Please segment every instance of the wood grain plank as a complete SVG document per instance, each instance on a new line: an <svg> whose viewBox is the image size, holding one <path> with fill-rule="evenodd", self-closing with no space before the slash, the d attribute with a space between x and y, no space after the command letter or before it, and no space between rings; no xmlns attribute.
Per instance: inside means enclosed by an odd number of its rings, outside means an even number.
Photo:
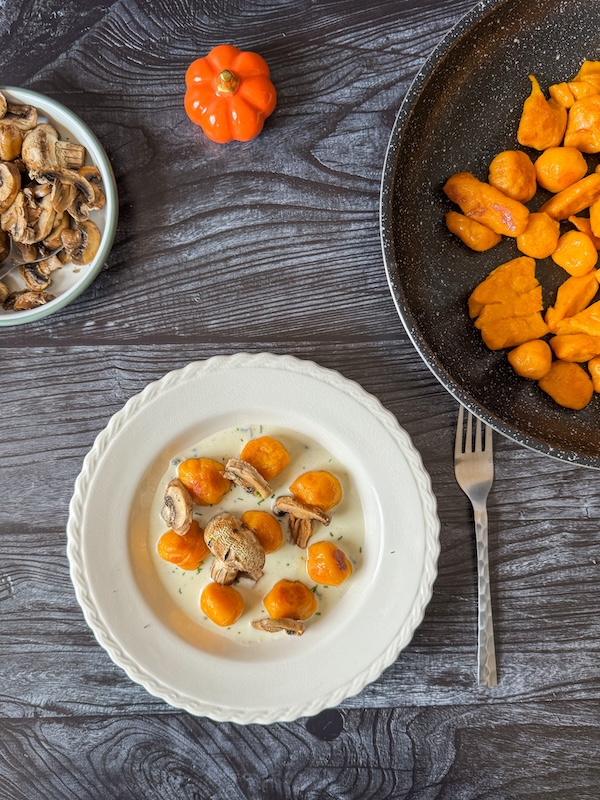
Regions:
<svg viewBox="0 0 600 800"><path fill-rule="evenodd" d="M559 704L533 704L521 709L505 704L487 708L400 709L343 711L343 730L334 741L319 741L308 732L303 721L264 727L217 724L183 715L87 719L84 730L72 719L8 721L0 745L0 791L14 800L123 797L200 798L293 798L349 800L353 798L407 798L411 800L478 800L563 798L595 799L600 778L594 709L579 707L578 712Z"/></svg>

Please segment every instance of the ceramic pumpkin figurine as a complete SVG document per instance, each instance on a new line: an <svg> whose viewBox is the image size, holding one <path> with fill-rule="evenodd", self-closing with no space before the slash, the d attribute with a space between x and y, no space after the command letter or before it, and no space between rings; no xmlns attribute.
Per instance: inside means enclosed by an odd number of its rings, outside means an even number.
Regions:
<svg viewBox="0 0 600 800"><path fill-rule="evenodd" d="M185 110L192 121L201 126L205 134L213 141L223 144L232 140L249 141L260 134L265 120L274 110L276 103L276 91L271 81L268 65L260 55L252 52L243 52L231 45L223 44L213 48L207 56L196 60L189 67L186 74Z"/></svg>

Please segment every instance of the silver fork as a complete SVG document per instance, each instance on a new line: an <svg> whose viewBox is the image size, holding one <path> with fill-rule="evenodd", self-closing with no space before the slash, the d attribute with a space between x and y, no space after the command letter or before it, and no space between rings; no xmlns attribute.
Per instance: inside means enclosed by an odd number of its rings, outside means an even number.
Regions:
<svg viewBox="0 0 600 800"><path fill-rule="evenodd" d="M474 514L478 572L478 683L492 687L497 685L497 676L489 573L488 548L488 521L486 503L493 480L493 459L492 430L476 418L475 434L473 439L473 415L468 411L465 436L464 409L461 404L459 412L455 443L454 460L456 481L472 503Z"/></svg>

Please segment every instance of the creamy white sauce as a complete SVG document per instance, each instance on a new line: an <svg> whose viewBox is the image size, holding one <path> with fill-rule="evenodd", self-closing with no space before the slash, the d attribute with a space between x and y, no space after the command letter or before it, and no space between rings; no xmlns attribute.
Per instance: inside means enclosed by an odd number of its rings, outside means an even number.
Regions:
<svg viewBox="0 0 600 800"><path fill-rule="evenodd" d="M212 458L225 464L229 458L238 457L247 441L262 436L270 436L280 441L290 454L290 464L270 482L274 495L291 494L288 487L302 473L313 470L327 470L339 478L343 492L342 502L328 512L332 522L327 527L317 523L309 544L327 539L342 549L353 565L353 572L361 568L364 539L364 517L358 492L346 468L318 443L293 431L278 426L255 424L221 430L175 456L156 489L150 512L149 549L158 578L176 605L192 620L243 645L250 645L281 634L271 634L252 628L251 621L268 616L261 600L280 579L299 580L313 590L318 603L318 610L305 624L307 628L318 623L342 597L353 579L352 575L338 587L317 585L309 578L306 568L306 551L289 541L287 516L279 518L283 534L283 545L276 551L266 555L264 575L257 583L242 577L233 586L243 595L245 611L233 626L225 628L216 625L201 612L199 601L202 590L210 581L210 571L213 558L209 553L197 571L187 571L161 559L157 552L157 543L168 528L160 516L165 488L169 481L177 476L177 464L188 458ZM194 517L203 529L213 516L224 511L240 517L247 510L264 510L272 513L273 498L262 500L234 485L220 503L213 506L194 506Z"/></svg>

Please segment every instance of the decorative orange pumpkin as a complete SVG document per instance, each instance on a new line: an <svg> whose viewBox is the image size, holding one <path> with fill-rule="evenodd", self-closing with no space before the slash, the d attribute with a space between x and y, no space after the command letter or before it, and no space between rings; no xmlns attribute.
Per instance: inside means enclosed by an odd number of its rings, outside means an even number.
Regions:
<svg viewBox="0 0 600 800"><path fill-rule="evenodd" d="M252 140L260 134L265 120L274 110L276 103L276 91L271 81L268 65L260 55L252 52L243 52L231 45L223 44L213 48L207 56L196 60L189 67L186 74L185 110L191 120L202 127L205 134L213 141L223 144L232 140L247 141Z"/></svg>

